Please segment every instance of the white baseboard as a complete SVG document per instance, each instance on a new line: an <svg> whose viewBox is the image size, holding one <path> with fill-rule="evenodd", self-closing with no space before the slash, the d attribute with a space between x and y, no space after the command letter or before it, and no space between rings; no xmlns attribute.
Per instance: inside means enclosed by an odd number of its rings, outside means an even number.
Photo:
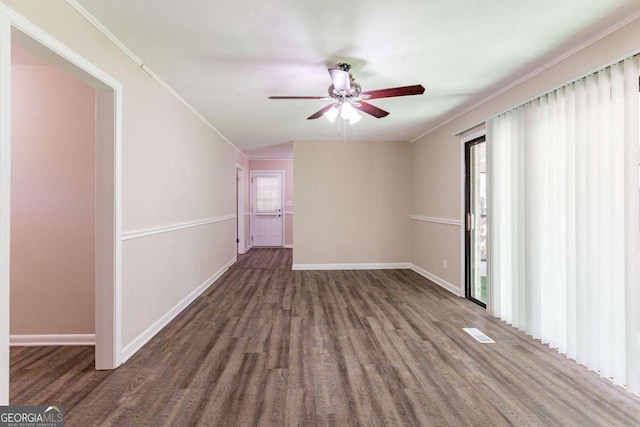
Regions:
<svg viewBox="0 0 640 427"><path fill-rule="evenodd" d="M236 256L177 304L142 333L123 348L121 354L121 360L123 364L139 350L180 313L199 296L209 288L218 279L237 261L237 257Z"/></svg>
<svg viewBox="0 0 640 427"><path fill-rule="evenodd" d="M410 269L413 265L410 263L339 263L335 264L292 264L292 270L368 270L391 269Z"/></svg>
<svg viewBox="0 0 640 427"><path fill-rule="evenodd" d="M246 247L240 251L240 254L246 254L252 247L253 246L249 246L247 247Z"/></svg>
<svg viewBox="0 0 640 427"><path fill-rule="evenodd" d="M456 286L450 283L436 275L429 272L419 267L414 264L411 264L410 268L417 273L440 286L450 292L459 297L464 297L464 291Z"/></svg>
<svg viewBox="0 0 640 427"><path fill-rule="evenodd" d="M288 245L286 244L282 246L285 248L293 248L293 244Z"/></svg>
<svg viewBox="0 0 640 427"><path fill-rule="evenodd" d="M10 346L95 346L95 334L47 334L45 335L10 335Z"/></svg>

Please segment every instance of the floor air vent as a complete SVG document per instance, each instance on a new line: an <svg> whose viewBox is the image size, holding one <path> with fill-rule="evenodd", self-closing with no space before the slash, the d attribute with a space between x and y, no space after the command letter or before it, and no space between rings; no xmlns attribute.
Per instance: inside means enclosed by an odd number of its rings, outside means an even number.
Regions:
<svg viewBox="0 0 640 427"><path fill-rule="evenodd" d="M479 342L482 343L494 343L496 342L476 328L463 328L463 329L466 333L470 335Z"/></svg>

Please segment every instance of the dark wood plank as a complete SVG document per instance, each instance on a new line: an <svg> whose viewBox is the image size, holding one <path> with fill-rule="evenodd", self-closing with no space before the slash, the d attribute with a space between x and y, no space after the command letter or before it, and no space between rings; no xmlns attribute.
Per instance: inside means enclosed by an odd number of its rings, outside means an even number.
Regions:
<svg viewBox="0 0 640 427"><path fill-rule="evenodd" d="M94 371L92 347L12 347L11 352L11 404L64 404L67 425L205 426L220 425L417 425L424 426L461 425L524 426L557 425L622 426L640 425L640 399L491 316L477 306L453 295L411 271L291 271L292 250L255 247L202 295L123 366L114 371ZM495 344L479 344L461 330L465 327L477 327L496 340Z"/></svg>

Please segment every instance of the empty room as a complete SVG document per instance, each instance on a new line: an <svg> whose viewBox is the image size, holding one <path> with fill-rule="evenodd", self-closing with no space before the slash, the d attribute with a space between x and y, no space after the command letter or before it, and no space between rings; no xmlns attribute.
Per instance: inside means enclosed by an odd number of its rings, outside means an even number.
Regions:
<svg viewBox="0 0 640 427"><path fill-rule="evenodd" d="M123 0L0 0L0 424L56 417L70 426L280 425L535 426L640 426L640 0L564 1L326 1L235 2Z"/></svg>

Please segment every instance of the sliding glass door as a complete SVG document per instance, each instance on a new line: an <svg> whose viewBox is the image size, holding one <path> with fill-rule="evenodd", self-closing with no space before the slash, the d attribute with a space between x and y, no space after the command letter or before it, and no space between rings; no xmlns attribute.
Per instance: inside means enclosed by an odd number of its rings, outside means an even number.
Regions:
<svg viewBox="0 0 640 427"><path fill-rule="evenodd" d="M466 216L466 237L465 241L466 251L465 257L466 261L466 297L471 300L485 307L487 299L486 290L487 262L487 204L486 157L486 144L484 136L465 143L466 186Z"/></svg>

